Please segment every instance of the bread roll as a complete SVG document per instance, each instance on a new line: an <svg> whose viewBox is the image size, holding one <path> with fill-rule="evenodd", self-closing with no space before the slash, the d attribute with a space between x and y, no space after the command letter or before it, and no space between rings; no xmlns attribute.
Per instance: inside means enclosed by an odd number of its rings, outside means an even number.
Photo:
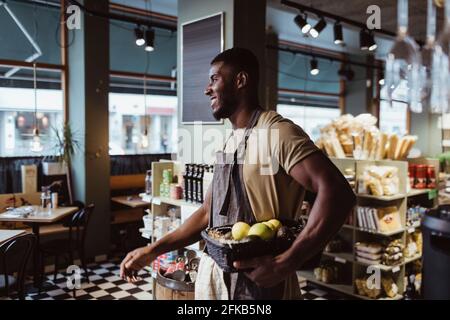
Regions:
<svg viewBox="0 0 450 320"><path fill-rule="evenodd" d="M384 159L386 152L386 146L388 139L388 135L385 133L381 133L379 138L377 152L376 158L377 160L381 160Z"/></svg>
<svg viewBox="0 0 450 320"><path fill-rule="evenodd" d="M396 134L392 134L389 139L389 143L388 158L394 160L395 158L395 153L397 146L399 138L398 137Z"/></svg>

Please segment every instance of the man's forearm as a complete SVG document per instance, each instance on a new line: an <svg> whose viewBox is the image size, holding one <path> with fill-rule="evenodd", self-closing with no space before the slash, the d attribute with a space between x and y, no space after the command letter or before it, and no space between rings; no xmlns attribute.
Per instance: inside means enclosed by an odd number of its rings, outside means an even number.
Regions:
<svg viewBox="0 0 450 320"><path fill-rule="evenodd" d="M312 208L309 217L307 225L295 241L291 248L283 254L285 258L295 265L296 270L297 269L321 250L338 231L344 223L355 203L355 197L353 192L346 184L339 187L327 188L318 191L318 195Z"/></svg>
<svg viewBox="0 0 450 320"><path fill-rule="evenodd" d="M201 207L188 218L179 228L172 232L168 234L150 246L149 249L157 256L165 253L171 251L187 246L196 242L200 239L200 232L206 228L208 224L208 215L205 208Z"/></svg>

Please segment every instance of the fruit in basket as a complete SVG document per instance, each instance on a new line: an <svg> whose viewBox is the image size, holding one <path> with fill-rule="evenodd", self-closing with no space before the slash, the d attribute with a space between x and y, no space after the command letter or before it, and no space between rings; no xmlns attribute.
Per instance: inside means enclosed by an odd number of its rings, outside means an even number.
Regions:
<svg viewBox="0 0 450 320"><path fill-rule="evenodd" d="M276 231L276 227L271 223L268 221L264 221L266 222L261 222L270 228L271 230Z"/></svg>
<svg viewBox="0 0 450 320"><path fill-rule="evenodd" d="M251 228L247 223L243 222L238 222L233 225L231 233L234 240L238 240L238 241L244 238L248 235L248 233Z"/></svg>
<svg viewBox="0 0 450 320"><path fill-rule="evenodd" d="M268 240L272 239L275 235L275 231L270 228L270 227L263 223L257 223L253 225L252 225L249 231L248 232L248 236L257 236L263 240Z"/></svg>
<svg viewBox="0 0 450 320"><path fill-rule="evenodd" d="M278 220L276 219L272 219L267 222L271 224L275 227L275 231L277 231L282 227L282 223Z"/></svg>

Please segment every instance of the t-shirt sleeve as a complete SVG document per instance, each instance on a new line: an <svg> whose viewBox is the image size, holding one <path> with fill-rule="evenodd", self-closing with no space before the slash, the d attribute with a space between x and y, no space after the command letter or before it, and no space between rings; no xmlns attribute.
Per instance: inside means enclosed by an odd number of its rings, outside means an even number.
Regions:
<svg viewBox="0 0 450 320"><path fill-rule="evenodd" d="M278 134L278 137L274 139L271 138L271 153L276 156L280 166L288 173L298 163L313 153L320 150L303 130L301 127L289 121L277 122L271 126L271 130L275 129L279 133L274 135L276 137Z"/></svg>

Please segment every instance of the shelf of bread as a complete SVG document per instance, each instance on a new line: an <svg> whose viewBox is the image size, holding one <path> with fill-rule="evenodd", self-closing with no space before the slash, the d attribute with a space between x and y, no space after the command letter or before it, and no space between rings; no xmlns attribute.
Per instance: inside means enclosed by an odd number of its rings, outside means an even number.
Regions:
<svg viewBox="0 0 450 320"><path fill-rule="evenodd" d="M385 159L402 160L406 158L417 140L417 136L408 135L402 136L395 134L390 134L380 131L376 124L379 119L368 113L355 116L348 114L342 115L321 129L321 135L316 144L327 153L330 157L343 158L352 158L363 160L381 160Z"/></svg>

